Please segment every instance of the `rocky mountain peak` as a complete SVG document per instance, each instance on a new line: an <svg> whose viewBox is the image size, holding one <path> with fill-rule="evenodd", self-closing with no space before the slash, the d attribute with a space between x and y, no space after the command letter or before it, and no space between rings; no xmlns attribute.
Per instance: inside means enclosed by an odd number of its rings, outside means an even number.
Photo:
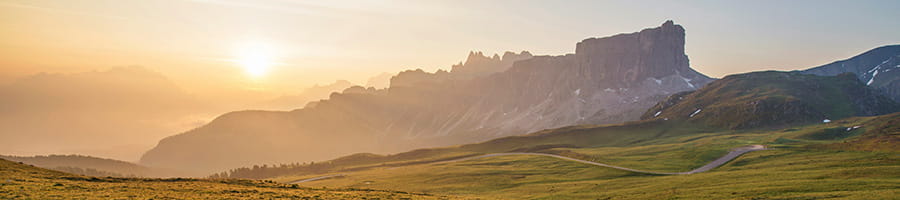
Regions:
<svg viewBox="0 0 900 200"><path fill-rule="evenodd" d="M646 29L638 32L623 34L600 38L588 38L578 43L576 47L576 58L585 75L592 79L623 87L631 87L649 78L659 79L670 75L681 74L685 78L693 80L699 78L708 80L709 78L694 72L690 69L688 57L684 54L685 34L684 28L671 21L667 21L659 27Z"/></svg>
<svg viewBox="0 0 900 200"><path fill-rule="evenodd" d="M415 87L424 84L431 84L451 80L463 81L485 76L495 73L506 71L517 61L529 59L533 57L531 53L527 51L522 51L521 53L505 52L502 57L496 54L489 57L482 52L478 51L470 51L465 61L458 64L452 65L450 71L440 70L434 73L426 72L420 69L403 71L391 78L390 87Z"/></svg>

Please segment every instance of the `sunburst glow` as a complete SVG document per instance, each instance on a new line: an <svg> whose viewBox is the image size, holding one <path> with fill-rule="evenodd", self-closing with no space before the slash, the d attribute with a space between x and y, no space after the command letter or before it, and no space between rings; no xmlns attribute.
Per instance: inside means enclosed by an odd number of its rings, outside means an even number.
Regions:
<svg viewBox="0 0 900 200"><path fill-rule="evenodd" d="M235 50L235 63L244 70L246 74L254 78L259 78L266 75L276 63L275 58L274 51L271 46L265 43L254 42L242 44L237 46Z"/></svg>

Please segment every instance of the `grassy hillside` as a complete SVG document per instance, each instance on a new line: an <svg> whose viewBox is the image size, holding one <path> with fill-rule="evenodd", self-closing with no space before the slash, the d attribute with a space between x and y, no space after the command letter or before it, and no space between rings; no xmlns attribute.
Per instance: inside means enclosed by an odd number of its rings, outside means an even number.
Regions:
<svg viewBox="0 0 900 200"><path fill-rule="evenodd" d="M436 196L423 194L365 189L334 189L297 187L296 185L282 184L266 181L231 179L151 179L129 178L101 178L76 175L44 169L0 159L0 199L447 199L451 197Z"/></svg>
<svg viewBox="0 0 900 200"><path fill-rule="evenodd" d="M403 165L378 165L350 170L343 168L323 173L288 176L271 179L284 182L330 174L341 174L342 176L299 184L314 187L347 187L412 191L449 195L509 199L824 199L891 199L900 191L900 157L898 148L891 148L899 137L896 130L900 127L900 113L885 116L848 118L831 122L774 130L704 130L688 129L660 122L653 124L642 123L622 126L583 128L575 127L519 137L501 139L480 144L432 150L419 160L438 160L447 156L436 152L464 151L513 151L505 145L512 142L535 150L638 169L669 172L687 171L700 166L724 154L731 148L753 144L763 144L773 149L749 153L712 171L690 175L659 176L634 173L545 157L523 155L485 158L451 163L422 163ZM579 145L593 142L577 140L599 139L607 131L625 135L633 133L640 134L640 130L655 133L648 127L628 131L628 126L649 126L668 131L658 140L608 140L607 145ZM549 141L535 144L534 141Z"/></svg>
<svg viewBox="0 0 900 200"><path fill-rule="evenodd" d="M214 175L214 177L249 178L267 178L290 175L319 174L338 171L355 171L381 167L393 167L436 162L489 153L510 152L535 152L552 153L579 158L585 157L567 150L558 150L563 147L577 148L640 146L667 143L672 139L681 136L713 132L717 129L701 128L697 126L686 126L680 123L660 121L644 121L617 125L593 125L575 126L541 131L527 135L506 137L473 144L442 148L422 149L391 155L356 154L324 162L310 163L303 165L265 166L257 166L234 169L228 172Z"/></svg>
<svg viewBox="0 0 900 200"><path fill-rule="evenodd" d="M686 121L717 127L739 129L795 125L826 120L841 119L854 116L868 116L884 114L900 111L900 105L886 97L882 96L862 83L852 74L843 74L836 76L822 76L802 74L798 72L786 72L768 71L733 75L713 82L701 89L693 92L674 95L650 109L641 118Z"/></svg>

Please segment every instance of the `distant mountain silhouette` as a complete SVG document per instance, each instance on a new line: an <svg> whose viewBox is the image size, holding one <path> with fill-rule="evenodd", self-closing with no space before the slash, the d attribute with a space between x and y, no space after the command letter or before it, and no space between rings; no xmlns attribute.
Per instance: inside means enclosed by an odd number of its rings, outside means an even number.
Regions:
<svg viewBox="0 0 900 200"><path fill-rule="evenodd" d="M453 66L451 71L425 72L421 70L404 71L393 77L389 89L351 87L341 93L334 93L326 100L311 103L304 108L288 112L240 111L222 115L203 127L164 139L142 157L141 163L152 166L190 170L200 175L261 163L291 163L326 159L357 152L389 153L424 147L441 146L476 142L504 136L523 134L539 130L579 124L606 124L636 120L649 108L667 96L678 92L694 90L714 80L691 69L684 51L684 28L669 21L660 26L638 32L585 40L576 44L576 53L559 56L533 56L527 52L488 56L472 51L465 63Z"/></svg>
<svg viewBox="0 0 900 200"><path fill-rule="evenodd" d="M305 89L298 94L282 96L259 104L253 107L253 109L274 110L290 110L302 108L308 103L328 98L331 93L336 92L340 92L354 85L350 82L345 80L338 80L333 83L325 85L316 85Z"/></svg>
<svg viewBox="0 0 900 200"><path fill-rule="evenodd" d="M680 93L669 97L644 113L643 119L671 120L686 121L721 128L741 129L793 125L835 120L855 116L870 116L886 114L900 111L900 105L857 81L856 76L850 73L841 74L837 76L822 76L803 74L796 72L786 72L766 71L732 75L714 81L700 90Z"/></svg>
<svg viewBox="0 0 900 200"><path fill-rule="evenodd" d="M43 168L52 169L77 174L92 176L134 177L171 177L184 175L172 170L168 170L151 168L128 162L123 161L78 155L58 155L36 156L10 156L0 155L0 159L19 162Z"/></svg>
<svg viewBox="0 0 900 200"><path fill-rule="evenodd" d="M868 86L875 88L895 101L900 102L900 45L890 45L873 49L848 59L834 62L829 64L801 71L804 73L826 76L832 76L847 72L854 73L858 79Z"/></svg>
<svg viewBox="0 0 900 200"><path fill-rule="evenodd" d="M383 89L389 87L390 81L390 79L395 75L391 73L384 72L384 73L379 74L368 79L366 83L365 87L372 87L378 89Z"/></svg>
<svg viewBox="0 0 900 200"><path fill-rule="evenodd" d="M134 159L141 153L153 145L153 141L171 134L166 132L187 130L206 120L193 115L210 109L207 105L183 90L161 74L141 67L118 67L107 70L68 74L53 74L43 73L22 78L10 84L0 86L0 139L0 152L20 155L57 153L62 152L99 155L121 159Z"/></svg>

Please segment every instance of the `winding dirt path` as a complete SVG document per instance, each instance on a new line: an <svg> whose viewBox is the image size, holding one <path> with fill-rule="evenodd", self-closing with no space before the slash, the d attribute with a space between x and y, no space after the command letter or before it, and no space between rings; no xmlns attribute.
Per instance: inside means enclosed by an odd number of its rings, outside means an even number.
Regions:
<svg viewBox="0 0 900 200"><path fill-rule="evenodd" d="M332 178L345 176L345 174L332 174L334 175L329 175L316 177L312 178L298 180L290 182L288 183L290 184L294 184L306 182L314 181Z"/></svg>
<svg viewBox="0 0 900 200"><path fill-rule="evenodd" d="M750 145L733 149L727 154L703 166L687 172L659 172L640 170L616 166L606 164L583 160L551 154L543 153L494 153L470 157L453 160L430 163L431 164L442 164L476 159L500 156L519 155L526 155L545 156L592 165L617 169L621 170L647 174L670 175L676 175L691 174L703 172L716 168L739 156L752 151L766 150L765 146L761 145ZM319 180L343 176L347 174L337 174L335 175L329 175L293 181L288 183L293 184Z"/></svg>

